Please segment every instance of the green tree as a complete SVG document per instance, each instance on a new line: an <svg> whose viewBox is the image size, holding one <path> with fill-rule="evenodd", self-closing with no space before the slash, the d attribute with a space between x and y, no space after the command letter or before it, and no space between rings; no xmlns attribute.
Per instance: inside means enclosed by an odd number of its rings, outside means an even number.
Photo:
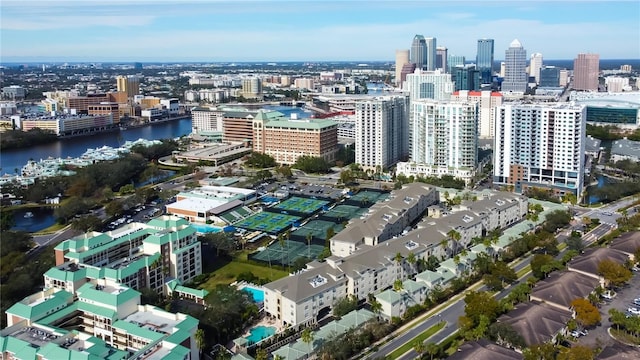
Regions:
<svg viewBox="0 0 640 360"><path fill-rule="evenodd" d="M537 344L523 350L524 360L555 360L557 351L555 347L552 343L545 343L541 344Z"/></svg>
<svg viewBox="0 0 640 360"><path fill-rule="evenodd" d="M453 229L447 232L447 237L449 238L453 245L453 249L452 254L457 254L459 250L460 244L459 242L461 238L461 234L455 230Z"/></svg>
<svg viewBox="0 0 640 360"><path fill-rule="evenodd" d="M549 271L549 267L545 268L545 266L549 266L553 264L555 260L551 255L543 254L537 254L533 256L530 264L532 272L534 276L540 279L546 277Z"/></svg>
<svg viewBox="0 0 640 360"><path fill-rule="evenodd" d="M430 343L427 343L425 350L428 355L429 353L430 359L431 360L433 360L433 357L438 354L439 350L439 348L437 344L432 342L428 342Z"/></svg>
<svg viewBox="0 0 640 360"><path fill-rule="evenodd" d="M74 219L71 223L71 229L82 231L80 232L96 231L100 230L103 225L102 220L96 216L92 215L84 216Z"/></svg>
<svg viewBox="0 0 640 360"><path fill-rule="evenodd" d="M413 350L418 354L418 358L421 358L422 356L426 351L426 345L423 341L419 340L418 340L414 342Z"/></svg>
<svg viewBox="0 0 640 360"><path fill-rule="evenodd" d="M307 358L311 355L312 351L312 343L314 338L314 334L310 328L305 328L302 333L301 336L301 340L308 345L309 349Z"/></svg>
<svg viewBox="0 0 640 360"><path fill-rule="evenodd" d="M396 263L396 266L400 268L401 272L399 280L400 279L404 279L404 275L403 262L404 259L401 253L399 251L393 258L393 259Z"/></svg>
<svg viewBox="0 0 640 360"><path fill-rule="evenodd" d="M584 345L579 344L575 344L569 348L559 353L556 360L591 360L595 359L595 355L593 349L590 348Z"/></svg>
<svg viewBox="0 0 640 360"><path fill-rule="evenodd" d="M198 328L194 334L197 347L199 351L200 357L202 357L202 353L206 345L205 340L205 334L203 329L199 328Z"/></svg>
<svg viewBox="0 0 640 360"><path fill-rule="evenodd" d="M4 211L0 211L0 230L4 231L10 229L15 225L15 221L14 216L12 211L8 210L2 210Z"/></svg>
<svg viewBox="0 0 640 360"><path fill-rule="evenodd" d="M333 305L332 313L335 317L339 318L347 314L352 311L357 309L358 304L358 300L356 296L347 295L346 297L338 299Z"/></svg>

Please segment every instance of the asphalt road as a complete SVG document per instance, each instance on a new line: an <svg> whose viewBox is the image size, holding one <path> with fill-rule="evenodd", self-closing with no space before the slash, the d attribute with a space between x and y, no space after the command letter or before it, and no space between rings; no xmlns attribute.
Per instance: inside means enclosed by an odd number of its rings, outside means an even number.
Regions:
<svg viewBox="0 0 640 360"><path fill-rule="evenodd" d="M375 353L367 355L364 359L382 359L401 346L441 321L446 321L446 326L427 340L431 342L439 343L458 331L458 318L464 314L464 299L462 298L412 328L404 333L394 338L387 343L379 347ZM586 216L600 219L601 224L582 237L586 247L603 236L617 226L615 219L621 217L617 210L631 204L635 199L629 199L610 204L599 209L589 209L581 208L582 212L581 216ZM496 297L498 299L505 297L511 291L512 287L524 281L531 276L530 272L522 277L510 287L501 291ZM530 263L532 255L517 264L514 268L516 272L520 271ZM413 359L419 356L412 348L411 350L398 358L402 360ZM568 232L564 231L556 236L559 242L563 242L567 238ZM484 285L476 290L481 291L487 290ZM557 256L561 257L565 251L563 251ZM606 215L609 211L612 215Z"/></svg>

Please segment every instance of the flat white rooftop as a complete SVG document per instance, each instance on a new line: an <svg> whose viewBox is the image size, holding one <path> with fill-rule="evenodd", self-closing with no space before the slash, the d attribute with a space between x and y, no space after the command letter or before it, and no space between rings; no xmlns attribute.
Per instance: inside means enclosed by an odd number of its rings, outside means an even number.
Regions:
<svg viewBox="0 0 640 360"><path fill-rule="evenodd" d="M225 200L219 200L199 198L188 198L186 199L180 200L171 204L167 205L168 212L172 209L185 211L206 212L211 211L216 208L223 205L229 202Z"/></svg>

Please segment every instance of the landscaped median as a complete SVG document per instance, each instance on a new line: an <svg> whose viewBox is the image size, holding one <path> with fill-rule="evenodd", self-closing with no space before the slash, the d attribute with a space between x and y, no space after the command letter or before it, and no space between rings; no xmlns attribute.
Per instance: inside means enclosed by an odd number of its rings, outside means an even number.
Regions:
<svg viewBox="0 0 640 360"><path fill-rule="evenodd" d="M446 323L445 321L442 321L432 326L428 329L411 340L411 341L404 344L400 347L395 350L390 354L389 354L387 358L396 359L412 349L415 343L424 341L445 327Z"/></svg>

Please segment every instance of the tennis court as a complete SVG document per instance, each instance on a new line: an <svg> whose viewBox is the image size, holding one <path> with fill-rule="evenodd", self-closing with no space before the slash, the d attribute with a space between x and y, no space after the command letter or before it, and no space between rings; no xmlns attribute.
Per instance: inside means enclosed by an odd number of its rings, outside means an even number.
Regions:
<svg viewBox="0 0 640 360"><path fill-rule="evenodd" d="M333 227L333 234L335 234L342 230L345 227L341 224L337 224L333 222L321 220L312 220L302 226L291 233L291 238L298 241L305 241L310 233L312 237L312 242L325 244L324 243L327 239L328 230Z"/></svg>
<svg viewBox="0 0 640 360"><path fill-rule="evenodd" d="M363 213L367 212L367 209L352 205L341 205L336 206L332 209L321 215L322 219L336 223L340 223L351 219L360 217Z"/></svg>
<svg viewBox="0 0 640 360"><path fill-rule="evenodd" d="M293 196L286 200L276 205L271 209L275 209L309 215L315 213L323 207L329 204L329 202L324 200L313 199Z"/></svg>
<svg viewBox="0 0 640 360"><path fill-rule="evenodd" d="M278 240L263 250L249 255L248 257L253 260L268 263L284 265L292 265L298 257L304 257L315 260L322 251L324 247L321 245L311 244L309 247L307 244L295 241L287 240L283 240L282 245Z"/></svg>
<svg viewBox="0 0 640 360"><path fill-rule="evenodd" d="M387 198L390 194L388 192L384 192L369 190L360 190L359 192L353 195L345 201L346 204L363 207L368 207Z"/></svg>
<svg viewBox="0 0 640 360"><path fill-rule="evenodd" d="M294 223L300 220L301 218L296 216L266 212L260 212L249 217L233 225L236 227L254 231L262 231L271 234L276 234L291 226Z"/></svg>

